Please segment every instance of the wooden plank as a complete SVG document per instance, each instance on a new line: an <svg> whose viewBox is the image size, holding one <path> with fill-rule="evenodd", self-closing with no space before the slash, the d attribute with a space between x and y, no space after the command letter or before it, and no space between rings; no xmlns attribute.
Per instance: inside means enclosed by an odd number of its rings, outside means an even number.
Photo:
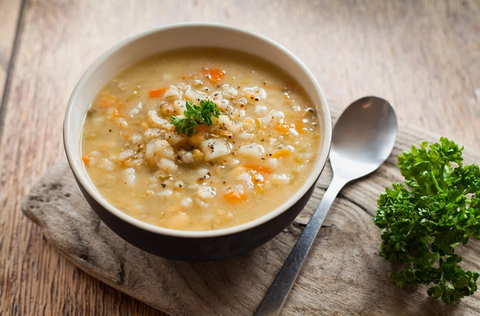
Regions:
<svg viewBox="0 0 480 316"><path fill-rule="evenodd" d="M13 64L11 60L12 53L19 24L19 18L22 4L22 0L0 0L0 128L1 130L2 116L2 109L3 105L2 98L7 80L8 72L12 70L11 67Z"/></svg>
<svg viewBox="0 0 480 316"><path fill-rule="evenodd" d="M69 95L81 74L100 54L120 40L143 30L164 24L189 21L206 21L230 24L258 32L277 41L299 56L313 72L332 104L342 109L354 99L371 94L381 96L392 102L400 118L412 125L428 128L464 144L480 148L480 47L478 40L480 29L480 3L476 1L346 1L296 1L295 5L288 1L195 1L178 3L173 1L83 1L63 2L41 0L25 3L24 26L13 73L6 107L3 134L0 145L0 272L0 312L23 314L103 314L114 315L127 314L163 315L157 311L107 286L75 268L62 254L43 240L41 230L24 218L19 209L20 198L28 191L35 179L63 155L61 136L62 118Z"/></svg>

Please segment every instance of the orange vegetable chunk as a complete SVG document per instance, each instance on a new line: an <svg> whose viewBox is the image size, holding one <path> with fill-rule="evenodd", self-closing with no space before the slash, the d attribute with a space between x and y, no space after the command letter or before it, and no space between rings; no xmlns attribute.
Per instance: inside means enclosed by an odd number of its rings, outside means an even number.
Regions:
<svg viewBox="0 0 480 316"><path fill-rule="evenodd" d="M269 174L273 172L273 170L269 168L264 166L251 163L247 163L243 165L246 168L255 170L260 172L269 173Z"/></svg>
<svg viewBox="0 0 480 316"><path fill-rule="evenodd" d="M289 156L291 153L291 151L287 148L283 148L277 151L272 154L272 157L277 158L281 158Z"/></svg>
<svg viewBox="0 0 480 316"><path fill-rule="evenodd" d="M153 89L149 91L149 94L150 98L155 98L162 97L165 93L167 89L165 88L162 88L158 89Z"/></svg>
<svg viewBox="0 0 480 316"><path fill-rule="evenodd" d="M240 194L237 191L233 190L229 190L224 196L224 197L228 202L233 203L241 202L241 201L246 199L246 193Z"/></svg>
<svg viewBox="0 0 480 316"><path fill-rule="evenodd" d="M297 132L297 133L301 134L305 132L303 129L304 127L304 123L302 119L297 119L295 122L295 129Z"/></svg>
<svg viewBox="0 0 480 316"><path fill-rule="evenodd" d="M99 101L97 105L102 108L106 108L117 105L119 103L119 99L110 95L111 94L107 94Z"/></svg>
<svg viewBox="0 0 480 316"><path fill-rule="evenodd" d="M221 80L224 75L226 74L225 70L224 70L217 68L205 68L203 71L205 75L205 77L211 81L213 83L215 83Z"/></svg>
<svg viewBox="0 0 480 316"><path fill-rule="evenodd" d="M284 122L279 122L275 127L277 130L283 134L288 134L286 133L291 132L292 127L288 124Z"/></svg>
<svg viewBox="0 0 480 316"><path fill-rule="evenodd" d="M264 191L265 181L263 177L256 171L255 170L251 170L247 172L250 175L252 183L258 188L262 191Z"/></svg>
<svg viewBox="0 0 480 316"><path fill-rule="evenodd" d="M196 127L196 131L200 133L205 133L209 131L210 127L205 124L200 124Z"/></svg>

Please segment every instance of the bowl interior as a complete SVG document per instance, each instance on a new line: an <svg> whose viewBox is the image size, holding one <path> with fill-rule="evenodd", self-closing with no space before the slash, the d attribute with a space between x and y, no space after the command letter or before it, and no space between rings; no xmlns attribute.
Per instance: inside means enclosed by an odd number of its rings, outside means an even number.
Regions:
<svg viewBox="0 0 480 316"><path fill-rule="evenodd" d="M210 237L229 234L244 230L258 225L269 220L287 209L303 196L315 182L321 172L328 156L331 140L331 120L327 102L320 88L307 68L294 56L284 48L265 37L238 29L221 25L200 23L173 25L144 32L130 38L118 44L109 50L93 63L81 78L73 92L68 105L64 123L64 140L68 160L73 171L81 184L102 206L119 217L141 228L158 233L186 237ZM122 212L111 205L98 193L91 181L81 161L81 139L83 122L89 106L100 89L113 77L122 70L143 59L152 55L172 50L189 47L207 47L205 46L233 49L247 53L268 60L294 78L304 89L315 106L320 117L320 127L321 138L319 152L315 166L310 176L298 192L279 208L251 222L228 228L209 231L181 231L164 228L145 223Z"/></svg>

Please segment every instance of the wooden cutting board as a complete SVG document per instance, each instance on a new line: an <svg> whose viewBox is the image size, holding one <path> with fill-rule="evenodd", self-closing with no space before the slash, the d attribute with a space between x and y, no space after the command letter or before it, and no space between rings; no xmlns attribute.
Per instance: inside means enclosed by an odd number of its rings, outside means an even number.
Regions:
<svg viewBox="0 0 480 316"><path fill-rule="evenodd" d="M172 315L251 315L255 311L329 184L332 176L330 165L326 166L311 200L296 220L273 240L253 251L242 256L221 261L202 263L190 263L167 260L147 253L125 242L101 222L82 196L65 159L62 159L40 179L23 201L22 209L26 216L42 227L46 239L60 250L79 268L111 286L148 304ZM480 315L480 292L465 299L455 307L448 307L443 302L428 297L424 286L414 289L398 289L387 277L393 266L378 255L380 244L380 232L372 221L376 208L376 200L380 192L393 182L403 180L396 166L396 158L402 151L423 140L438 141L440 136L400 123L396 145L392 155L382 167L371 176L346 186L334 203L327 217L284 307L282 315ZM467 246L459 246L457 250L465 259L461 264L464 268L480 271L480 242L471 239ZM480 152L466 148L464 152L465 164L480 163Z"/></svg>

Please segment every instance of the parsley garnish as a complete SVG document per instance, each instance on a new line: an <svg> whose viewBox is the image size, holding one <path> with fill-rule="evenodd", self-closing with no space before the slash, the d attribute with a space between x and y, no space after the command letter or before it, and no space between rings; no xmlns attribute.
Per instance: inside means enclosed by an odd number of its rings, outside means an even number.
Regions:
<svg viewBox="0 0 480 316"><path fill-rule="evenodd" d="M424 141L419 149L412 145L411 152L405 152L398 157L398 165L405 180L405 184L393 183L393 189L386 188L384 193L378 199L379 208L373 222L383 231L380 255L386 259L399 262L404 264L402 272L389 272L389 278L401 287L414 287L420 285L434 283L427 292L430 296L442 299L447 305L453 305L466 296L472 295L477 289L476 282L480 273L464 270L458 265L463 258L453 252L460 243L466 244L471 236L480 240L480 168L474 164L466 166L462 164L462 150L454 142L442 137L439 143L432 144L427 150L428 143Z"/></svg>
<svg viewBox="0 0 480 316"><path fill-rule="evenodd" d="M212 116L215 116L217 119L220 115L220 111L216 104L213 101L206 99L200 101L200 106L195 104L190 101L186 101L186 109L184 113L185 118L179 118L174 116L170 117L170 121L175 127L175 132L178 134L185 134L189 136L189 138L193 134L197 133L196 128L199 124L205 124L210 127L213 123L212 120Z"/></svg>

